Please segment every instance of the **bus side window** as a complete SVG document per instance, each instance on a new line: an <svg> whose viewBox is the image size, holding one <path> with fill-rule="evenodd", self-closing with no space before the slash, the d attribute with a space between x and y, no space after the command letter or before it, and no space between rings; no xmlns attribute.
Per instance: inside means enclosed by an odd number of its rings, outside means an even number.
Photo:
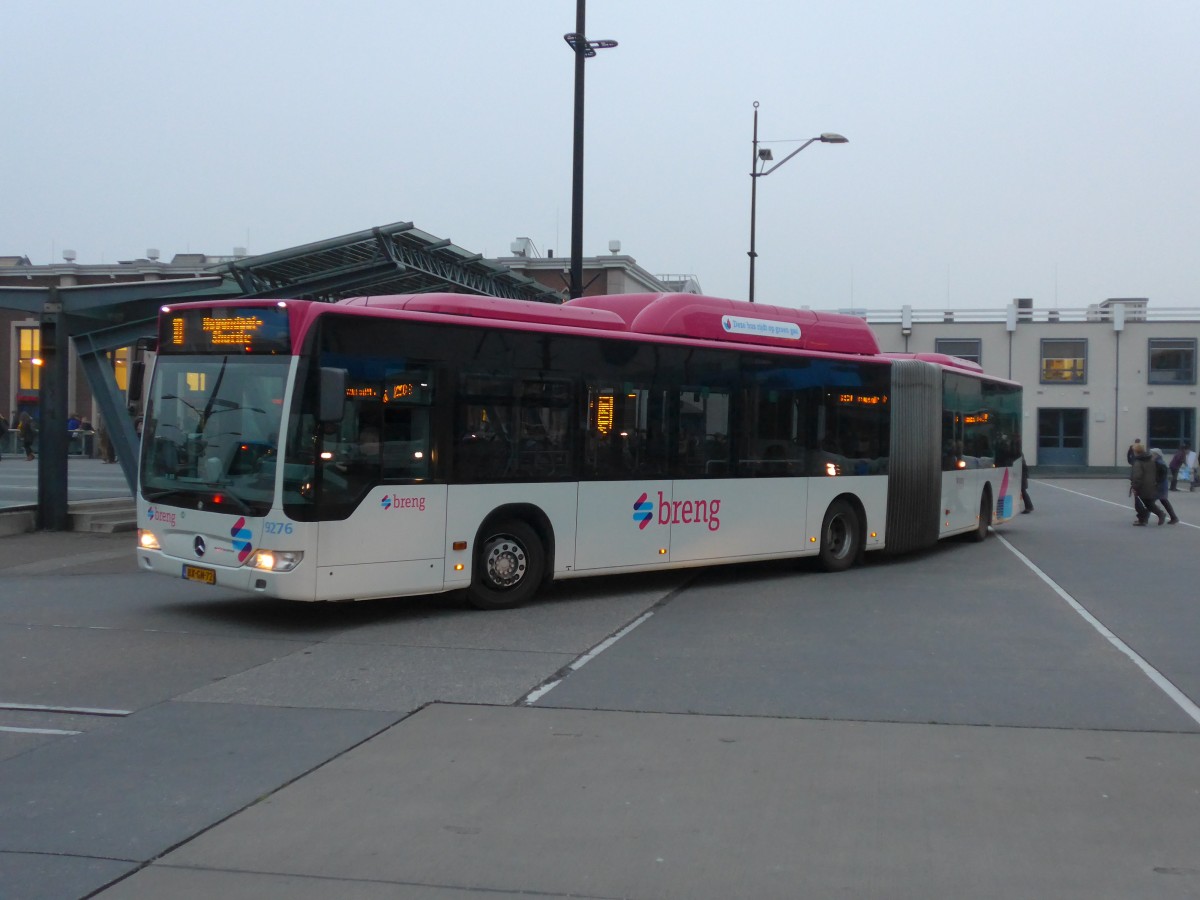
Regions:
<svg viewBox="0 0 1200 900"><path fill-rule="evenodd" d="M454 479L469 482L482 482L507 479L509 475L513 451L512 431L513 395L514 386L511 378L491 374L462 373L458 381L458 398L454 420Z"/></svg>
<svg viewBox="0 0 1200 900"><path fill-rule="evenodd" d="M679 393L679 449L676 466L678 477L726 477L729 473L729 443L726 437L730 429L730 394L724 391L688 387Z"/></svg>
<svg viewBox="0 0 1200 900"><path fill-rule="evenodd" d="M622 385L596 382L588 386L588 422L585 434L584 475L588 477L609 478L666 477L669 471L670 453L667 434L668 396L666 391L648 389L626 383Z"/></svg>
<svg viewBox="0 0 1200 900"><path fill-rule="evenodd" d="M419 479L429 477L431 452L430 441L429 410L417 408L387 410L382 437L383 475L385 479Z"/></svg>
<svg viewBox="0 0 1200 900"><path fill-rule="evenodd" d="M400 371L388 373L382 394L382 430L377 439L381 441L382 473L385 480L417 480L429 478L432 473L433 448L432 443L431 412L435 388L432 371L424 368L407 368Z"/></svg>

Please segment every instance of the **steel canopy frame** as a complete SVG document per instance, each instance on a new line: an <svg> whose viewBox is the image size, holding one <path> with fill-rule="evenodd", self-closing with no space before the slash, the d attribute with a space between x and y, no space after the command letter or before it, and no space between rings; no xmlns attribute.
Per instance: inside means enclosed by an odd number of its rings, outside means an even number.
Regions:
<svg viewBox="0 0 1200 900"><path fill-rule="evenodd" d="M136 491L138 445L134 425L105 354L156 335L158 308L165 301L181 302L240 298L295 298L332 302L352 296L449 291L559 304L560 294L534 280L403 222L212 267L212 275L157 281L128 281L101 285L0 287L0 307L39 315L44 336L43 352L49 364L43 369L42 451L39 457L39 528L64 531L67 526L67 337L71 338L131 491Z"/></svg>
<svg viewBox="0 0 1200 900"><path fill-rule="evenodd" d="M135 430L106 353L155 334L158 309L163 299L183 294L191 299L228 296L231 291L220 276L201 276L186 279L71 286L29 287L0 287L0 307L40 315L44 363L38 468L38 527L56 532L68 527L66 422L69 337L73 342L131 493L136 489L138 447Z"/></svg>
<svg viewBox="0 0 1200 900"><path fill-rule="evenodd" d="M411 222L401 222L340 237L232 262L219 268L237 282L245 298L292 298L332 302L352 296L450 291L554 303L562 302L558 293L531 279L435 236L415 228Z"/></svg>

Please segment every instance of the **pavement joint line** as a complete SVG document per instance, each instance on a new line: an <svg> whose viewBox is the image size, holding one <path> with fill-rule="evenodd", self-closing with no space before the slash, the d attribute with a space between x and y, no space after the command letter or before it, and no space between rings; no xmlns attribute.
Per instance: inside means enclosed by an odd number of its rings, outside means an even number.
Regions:
<svg viewBox="0 0 1200 900"><path fill-rule="evenodd" d="M59 706L26 704L0 701L0 710L13 711L25 711L97 716L104 717L122 717L131 715L133 711L115 709Z"/></svg>
<svg viewBox="0 0 1200 900"><path fill-rule="evenodd" d="M996 534L1001 543L1066 602L1090 625L1119 651L1126 656L1191 719L1200 725L1200 707L1160 672L1109 629L1062 587L1001 535Z"/></svg>
<svg viewBox="0 0 1200 900"><path fill-rule="evenodd" d="M568 665L567 669L572 672L577 671L601 653L653 616L654 610L649 610L614 634L599 643ZM520 701L522 705L533 705L562 682L563 678L559 678L533 690Z"/></svg>

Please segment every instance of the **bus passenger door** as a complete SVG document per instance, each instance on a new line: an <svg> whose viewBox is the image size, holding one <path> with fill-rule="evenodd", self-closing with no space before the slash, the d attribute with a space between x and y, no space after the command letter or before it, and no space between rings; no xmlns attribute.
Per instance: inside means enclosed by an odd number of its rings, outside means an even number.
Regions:
<svg viewBox="0 0 1200 900"><path fill-rule="evenodd" d="M444 577L445 527L447 490L444 484L381 485L370 492L346 520L321 522L318 527L317 566L318 596L362 599L416 594L442 590Z"/></svg>

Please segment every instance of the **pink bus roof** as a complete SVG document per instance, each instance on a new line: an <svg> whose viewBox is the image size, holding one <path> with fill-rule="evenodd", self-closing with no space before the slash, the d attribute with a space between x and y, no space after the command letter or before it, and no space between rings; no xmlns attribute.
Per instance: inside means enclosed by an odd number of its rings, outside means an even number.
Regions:
<svg viewBox="0 0 1200 900"><path fill-rule="evenodd" d="M913 359L938 364L943 366L962 369L982 374L985 370L978 364L973 361L945 354L923 352L925 353L888 353L884 356L893 359Z"/></svg>
<svg viewBox="0 0 1200 900"><path fill-rule="evenodd" d="M710 340L730 344L771 346L783 348L875 356L881 353L874 335L865 321L855 316L758 304L686 293L651 293L595 296L576 299L559 306L537 302L448 293L349 298L339 302L339 306L405 310L544 325L552 325L645 335Z"/></svg>

